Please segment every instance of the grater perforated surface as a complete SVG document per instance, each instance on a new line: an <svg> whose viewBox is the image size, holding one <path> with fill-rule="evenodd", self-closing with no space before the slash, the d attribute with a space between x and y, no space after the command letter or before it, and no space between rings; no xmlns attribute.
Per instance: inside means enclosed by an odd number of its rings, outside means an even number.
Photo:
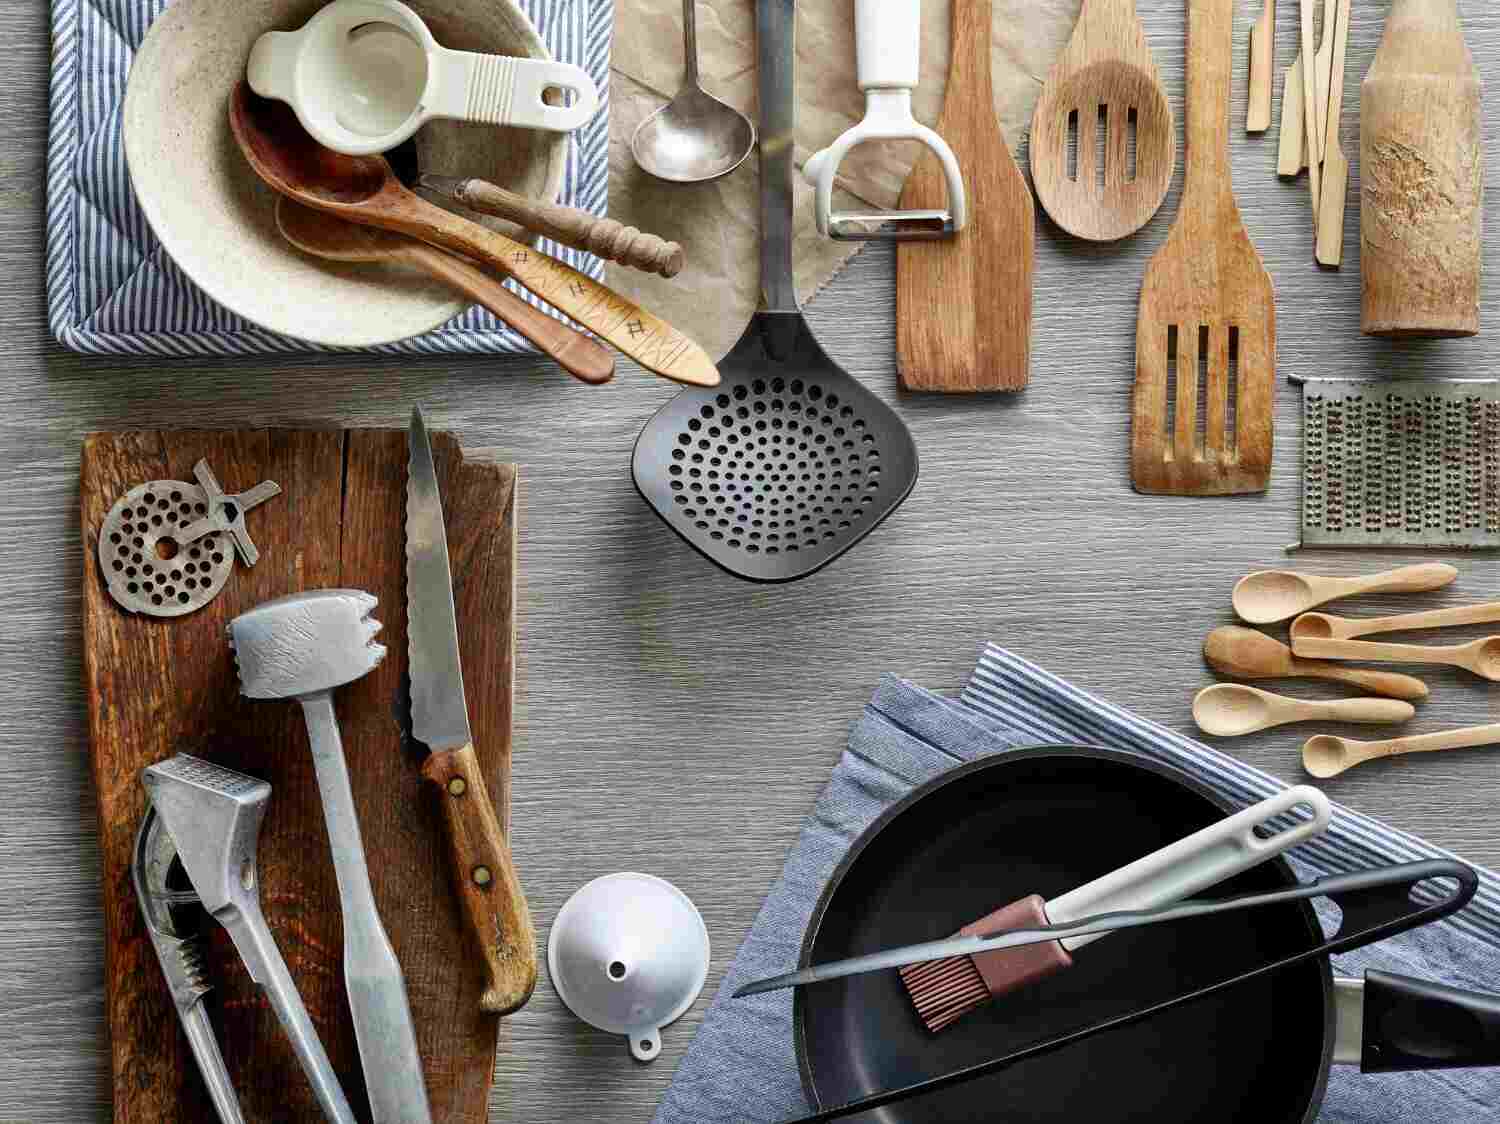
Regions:
<svg viewBox="0 0 1500 1124"><path fill-rule="evenodd" d="M1500 548L1500 380L1397 380L1304 380L1304 480L1302 546L1414 546L1477 549Z"/></svg>

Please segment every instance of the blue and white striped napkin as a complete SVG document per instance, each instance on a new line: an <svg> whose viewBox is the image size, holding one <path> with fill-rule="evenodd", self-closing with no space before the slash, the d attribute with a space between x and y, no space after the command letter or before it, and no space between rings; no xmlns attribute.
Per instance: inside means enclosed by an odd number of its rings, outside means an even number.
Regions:
<svg viewBox="0 0 1500 1124"><path fill-rule="evenodd" d="M1211 748L1112 706L999 647L988 647L960 699L940 697L896 677L886 677L851 733L849 743L729 971L655 1118L657 1124L697 1121L775 1122L808 1113L793 1047L791 991L773 992L748 1001L730 998L737 986L794 967L813 907L843 854L872 821L913 789L964 761L1034 744L1092 744L1136 752L1189 772L1234 804L1251 805L1287 787L1282 782ZM1341 1068L1334 1071L1319 1121L1337 1124L1404 1124L1411 1120L1472 1124L1500 1119L1500 1075L1486 1069L1364 1076ZM1472 903L1455 917L1336 959L1339 973L1356 976L1368 965L1478 991L1500 991L1500 875L1481 870L1481 887ZM1337 805L1329 832L1289 853L1300 879L1397 862L1454 857L1410 835Z"/></svg>
<svg viewBox="0 0 1500 1124"><path fill-rule="evenodd" d="M161 248L137 204L126 169L121 130L122 108L129 66L152 21L167 7L166 0L52 0L52 58L47 193L46 271L50 329L61 344L77 351L100 354L233 355L319 350L312 345L265 331L222 308L194 285ZM614 0L519 0L555 57L585 67L600 93L602 110L572 137L560 201L602 215L607 211L610 49ZM482 308L471 308L431 333L371 350L410 354L526 354L536 349ZM541 248L598 279L603 265L594 255L542 241Z"/></svg>

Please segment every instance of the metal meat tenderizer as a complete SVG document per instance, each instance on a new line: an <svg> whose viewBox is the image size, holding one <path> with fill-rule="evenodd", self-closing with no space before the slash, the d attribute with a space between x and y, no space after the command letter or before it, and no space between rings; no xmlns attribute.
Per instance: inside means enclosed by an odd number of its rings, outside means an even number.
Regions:
<svg viewBox="0 0 1500 1124"><path fill-rule="evenodd" d="M256 871L257 837L271 790L269 783L182 753L145 769L141 777L151 802L138 834L132 874L141 912L182 1023L222 1124L243 1124L244 1119L202 1000L209 990L198 936L182 914L196 904L224 926L252 978L265 991L328 1120L340 1124L357 1122L261 912ZM192 891L172 888L174 859L186 875Z"/></svg>
<svg viewBox="0 0 1500 1124"><path fill-rule="evenodd" d="M802 174L816 187L816 220L819 233L840 241L886 240L891 241L933 240L952 237L966 225L967 211L965 191L959 164L949 145L934 131L916 121L911 111L911 92L919 81L920 0L856 0L857 82L866 97L865 118L807 161ZM858 145L873 140L916 140L931 149L941 164L947 184L948 209L877 212L833 212L832 205L836 173L845 156Z"/></svg>
<svg viewBox="0 0 1500 1124"><path fill-rule="evenodd" d="M1476 550L1500 549L1500 380L1416 379L1412 380L1292 379L1302 384L1304 405L1303 502L1300 547L1435 547Z"/></svg>

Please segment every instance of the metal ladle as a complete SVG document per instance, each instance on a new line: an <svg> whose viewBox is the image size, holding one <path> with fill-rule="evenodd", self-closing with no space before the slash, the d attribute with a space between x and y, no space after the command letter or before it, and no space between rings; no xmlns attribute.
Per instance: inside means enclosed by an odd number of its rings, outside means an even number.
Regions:
<svg viewBox="0 0 1500 1124"><path fill-rule="evenodd" d="M734 171L756 147L756 130L751 120L731 106L707 93L700 84L694 0L683 0L686 82L672 100L638 125L630 145L637 164L650 175L675 183L696 183L712 181Z"/></svg>

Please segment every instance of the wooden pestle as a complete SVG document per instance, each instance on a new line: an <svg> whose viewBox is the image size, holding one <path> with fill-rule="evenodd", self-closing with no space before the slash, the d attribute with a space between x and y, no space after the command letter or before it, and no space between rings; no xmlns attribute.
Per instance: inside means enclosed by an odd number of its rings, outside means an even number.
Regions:
<svg viewBox="0 0 1500 1124"><path fill-rule="evenodd" d="M605 259L671 279L683 268L685 257L682 245L576 208L542 202L514 193L484 180L423 174L418 181L418 186L454 200L476 212L503 218L565 245L591 252Z"/></svg>
<svg viewBox="0 0 1500 1124"><path fill-rule="evenodd" d="M1484 165L1482 151L1481 84L1460 25L1455 0L1393 0L1380 48L1362 86L1361 129L1363 332L1392 338L1474 336L1480 329L1479 313Z"/></svg>

